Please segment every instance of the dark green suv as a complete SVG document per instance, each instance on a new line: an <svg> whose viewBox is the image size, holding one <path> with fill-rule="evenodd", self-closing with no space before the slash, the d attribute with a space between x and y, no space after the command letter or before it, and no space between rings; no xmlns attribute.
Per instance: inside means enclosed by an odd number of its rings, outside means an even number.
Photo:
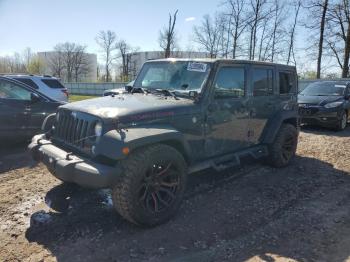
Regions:
<svg viewBox="0 0 350 262"><path fill-rule="evenodd" d="M126 219L140 225L155 225L169 220L179 207L184 194L187 174L208 168L219 170L238 165L242 156L251 156L256 159L264 158L272 165L278 167L286 166L295 154L297 145L299 124L297 98L297 76L295 67L270 63L234 60L201 60L169 59L156 60L145 63L132 87L127 87L125 93L68 104L60 107L55 115L50 116L43 126L45 133L34 137L29 147L35 159L42 161L54 176L63 181L93 188L111 188L113 192L113 200L116 210Z"/></svg>

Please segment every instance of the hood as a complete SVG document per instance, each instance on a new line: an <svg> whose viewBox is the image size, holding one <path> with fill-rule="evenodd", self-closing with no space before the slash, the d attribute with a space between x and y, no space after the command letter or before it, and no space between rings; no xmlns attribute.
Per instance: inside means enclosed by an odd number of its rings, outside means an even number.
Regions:
<svg viewBox="0 0 350 262"><path fill-rule="evenodd" d="M158 117L161 116L190 113L189 109L195 107L194 101L186 98L180 98L177 100L172 97L160 96L152 94L136 94L124 94L113 96L108 96L75 102L64 105L60 107L72 111L82 112L97 116L103 119L113 119L134 116L140 119L140 115L145 115L145 113L156 113Z"/></svg>
<svg viewBox="0 0 350 262"><path fill-rule="evenodd" d="M340 101L344 98L341 96L308 96L298 95L298 103L301 104L319 105L322 106L329 103L339 101Z"/></svg>

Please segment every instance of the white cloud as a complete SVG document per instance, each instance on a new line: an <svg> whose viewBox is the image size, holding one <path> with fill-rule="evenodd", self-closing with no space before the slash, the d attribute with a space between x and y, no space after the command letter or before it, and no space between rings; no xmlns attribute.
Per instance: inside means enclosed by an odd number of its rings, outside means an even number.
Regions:
<svg viewBox="0 0 350 262"><path fill-rule="evenodd" d="M195 20L197 18L193 17L188 17L184 20L187 22L190 22Z"/></svg>

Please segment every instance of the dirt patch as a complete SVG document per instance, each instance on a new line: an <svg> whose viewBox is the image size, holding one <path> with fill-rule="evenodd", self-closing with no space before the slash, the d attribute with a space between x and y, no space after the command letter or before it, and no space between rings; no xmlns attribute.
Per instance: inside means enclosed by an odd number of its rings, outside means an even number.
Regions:
<svg viewBox="0 0 350 262"><path fill-rule="evenodd" d="M42 165L35 165L21 148L8 154L0 153L0 261L7 261L268 261L350 261L350 127L345 131L336 133L323 130L305 130L301 133L297 157L288 168L276 169L249 161L239 170L229 170L222 173L217 173L211 170L191 176L185 200L177 216L168 223L151 229L139 228L125 221L113 210L109 190L88 190L69 185L64 185L52 177Z"/></svg>

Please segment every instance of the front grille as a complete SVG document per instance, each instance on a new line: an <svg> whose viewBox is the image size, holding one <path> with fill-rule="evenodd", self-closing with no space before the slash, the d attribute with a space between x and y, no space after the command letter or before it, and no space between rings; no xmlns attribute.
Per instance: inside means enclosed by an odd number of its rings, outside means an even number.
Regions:
<svg viewBox="0 0 350 262"><path fill-rule="evenodd" d="M318 108L314 107L304 108L300 107L299 110L299 114L302 116L310 116L316 114L319 110Z"/></svg>
<svg viewBox="0 0 350 262"><path fill-rule="evenodd" d="M55 124L55 130L53 135L53 139L57 142L66 146L78 149L87 153L88 153L94 139L94 126L97 120L95 117L79 112L74 112L67 110L59 110L59 120Z"/></svg>

